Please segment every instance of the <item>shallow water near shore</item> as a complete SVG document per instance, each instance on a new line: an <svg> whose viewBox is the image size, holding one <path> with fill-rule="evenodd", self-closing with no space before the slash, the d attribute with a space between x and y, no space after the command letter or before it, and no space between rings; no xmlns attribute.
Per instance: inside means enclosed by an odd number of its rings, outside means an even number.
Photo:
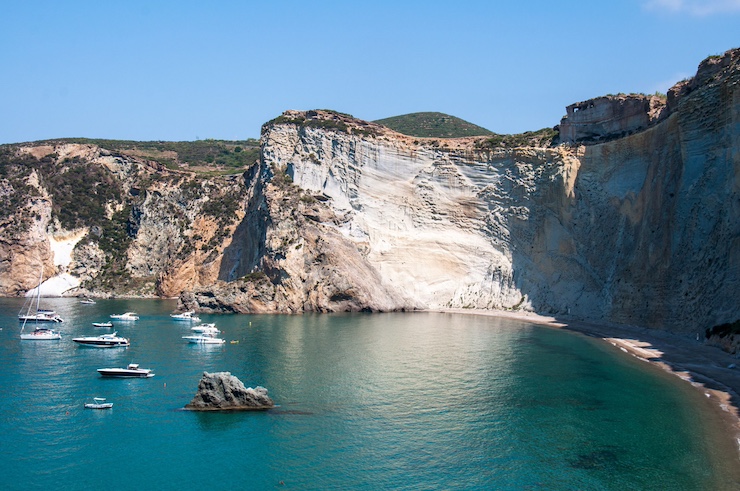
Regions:
<svg viewBox="0 0 740 491"><path fill-rule="evenodd" d="M0 465L0 488L76 490L202 489L738 489L737 450L698 390L593 338L510 319L437 313L353 314L286 316L200 316L223 330L226 345L196 346L180 338L190 333L190 323L170 320L174 301L106 300L86 306L73 299L47 299L44 303L64 317L61 341L20 341L17 314L23 300L0 298L0 385L3 391L0 415L3 455ZM229 371L248 386L265 386L279 407L265 412L201 413L180 410L193 396L203 371ZM115 323L114 330L131 340L130 348L99 349L76 346L71 337L112 331L93 327L92 322L108 320L108 314L136 311L142 317L136 323ZM105 379L98 376L96 368L121 367L133 362L156 372L151 379ZM97 395L115 404L112 410L86 410L84 404Z"/></svg>

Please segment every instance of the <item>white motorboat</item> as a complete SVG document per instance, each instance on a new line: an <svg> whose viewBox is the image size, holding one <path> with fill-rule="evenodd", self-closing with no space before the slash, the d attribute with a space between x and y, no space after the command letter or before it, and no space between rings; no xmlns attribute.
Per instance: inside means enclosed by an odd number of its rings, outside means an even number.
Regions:
<svg viewBox="0 0 740 491"><path fill-rule="evenodd" d="M128 347L130 344L129 339L117 336L117 332L112 333L104 334L97 336L90 336L73 338L73 341L81 345L101 348L122 347Z"/></svg>
<svg viewBox="0 0 740 491"><path fill-rule="evenodd" d="M61 334L53 329L46 327L36 327L33 331L27 332L21 332L20 337L21 340L57 340L61 339Z"/></svg>
<svg viewBox="0 0 740 491"><path fill-rule="evenodd" d="M224 344L226 340L217 338L215 333L210 333L204 332L199 334L186 336L181 337L186 340L190 343L197 344Z"/></svg>
<svg viewBox="0 0 740 491"><path fill-rule="evenodd" d="M181 313L174 314L170 314L170 316L173 320L184 321L200 322L200 318L196 316L194 311L189 311Z"/></svg>
<svg viewBox="0 0 740 491"><path fill-rule="evenodd" d="M100 375L104 377L123 377L146 378L153 377L155 374L149 369L140 368L138 364L131 363L125 368L102 368L97 370Z"/></svg>
<svg viewBox="0 0 740 491"><path fill-rule="evenodd" d="M81 300L80 301L81 304L96 304L96 302L92 299L85 297L87 298L85 298Z"/></svg>
<svg viewBox="0 0 740 491"><path fill-rule="evenodd" d="M92 403L85 403L84 407L88 409L110 409L113 407L113 403L106 402L106 398L95 397Z"/></svg>
<svg viewBox="0 0 740 491"><path fill-rule="evenodd" d="M112 314L111 313L110 318L114 320L127 321L135 321L139 319L139 316L134 312L127 312L123 314Z"/></svg>
<svg viewBox="0 0 740 491"><path fill-rule="evenodd" d="M91 324L95 327L107 328L111 328L113 327L113 323L111 322L94 322Z"/></svg>
<svg viewBox="0 0 740 491"><path fill-rule="evenodd" d="M213 323L206 323L195 326L191 327L191 331L198 333L203 333L218 334L222 332L217 329L216 325Z"/></svg>

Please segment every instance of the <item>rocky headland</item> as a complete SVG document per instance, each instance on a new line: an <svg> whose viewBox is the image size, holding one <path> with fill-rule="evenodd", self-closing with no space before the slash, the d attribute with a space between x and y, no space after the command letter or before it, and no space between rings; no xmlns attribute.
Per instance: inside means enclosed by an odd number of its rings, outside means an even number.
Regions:
<svg viewBox="0 0 740 491"><path fill-rule="evenodd" d="M180 297L181 307L202 312L279 313L445 309L515 310L653 328L693 336L740 319L740 95L740 49L703 60L694 78L677 83L665 97L634 95L605 96L567 106L556 142L532 140L517 143L490 136L443 139L411 137L334 111L288 111L263 126L258 157L242 174L210 175L166 166L137 151L114 151L101 144L54 141L0 146L0 295L20 295L36 285L40 263L63 287L53 295Z"/></svg>

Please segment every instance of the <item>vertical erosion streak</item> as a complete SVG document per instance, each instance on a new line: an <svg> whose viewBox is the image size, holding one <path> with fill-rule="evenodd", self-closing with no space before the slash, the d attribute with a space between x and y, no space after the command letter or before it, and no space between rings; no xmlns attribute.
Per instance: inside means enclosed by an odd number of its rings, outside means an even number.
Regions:
<svg viewBox="0 0 740 491"><path fill-rule="evenodd" d="M606 317L611 315L613 299L613 291L612 286L619 260L621 256L620 252L623 246L626 217L623 213L620 217L615 246L614 251L603 282L601 295L603 299L603 312Z"/></svg>
<svg viewBox="0 0 740 491"><path fill-rule="evenodd" d="M260 263L265 251L266 232L270 219L267 206L265 202L264 189L267 177L263 164L256 164L246 171L244 175L244 184L247 189L248 198L244 217L235 230L230 244L224 250L218 277L221 281L232 281L256 270Z"/></svg>

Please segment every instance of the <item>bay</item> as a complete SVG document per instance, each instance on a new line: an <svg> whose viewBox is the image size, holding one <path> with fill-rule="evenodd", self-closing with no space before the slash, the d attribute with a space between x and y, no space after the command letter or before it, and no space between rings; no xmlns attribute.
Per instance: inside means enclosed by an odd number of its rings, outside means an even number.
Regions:
<svg viewBox="0 0 740 491"><path fill-rule="evenodd" d="M177 304L166 300L102 300L86 306L73 299L45 299L64 319L61 341L20 341L17 315L22 299L0 299L0 384L2 388L0 484L1 489L111 490L150 489L605 489L737 489L736 452L699 392L685 383L586 336L509 319L441 313L200 316L223 330L227 345L190 345L183 340L191 325L168 317ZM266 412L200 413L181 410L194 395L202 372L229 371L248 386L265 386L279 407ZM76 346L71 337L107 332L91 324L129 310L140 314L139 322L115 324L114 330L131 340L130 348L99 349ZM106 379L97 375L97 368L120 367L132 362L155 371L151 379ZM98 395L115 404L111 411L84 410L83 404Z"/></svg>

